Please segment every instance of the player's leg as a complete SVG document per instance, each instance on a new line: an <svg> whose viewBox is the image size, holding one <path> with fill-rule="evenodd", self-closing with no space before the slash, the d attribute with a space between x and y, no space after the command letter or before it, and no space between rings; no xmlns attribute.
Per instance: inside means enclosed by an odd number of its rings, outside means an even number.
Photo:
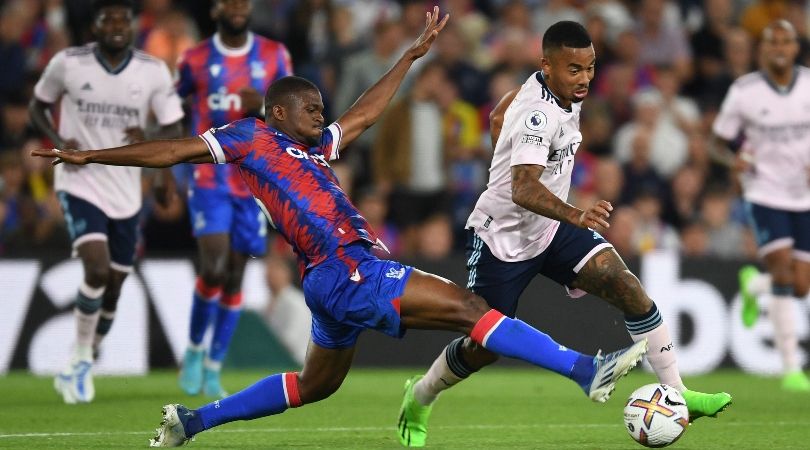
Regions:
<svg viewBox="0 0 810 450"><path fill-rule="evenodd" d="M93 356L94 360L99 358L101 344L111 329L114 321L118 302L123 284L129 273L110 268L108 282L102 299L101 308L95 332L93 343Z"/></svg>
<svg viewBox="0 0 810 450"><path fill-rule="evenodd" d="M424 375L418 375L406 380L402 403L398 417L398 438L403 446L424 446L427 438L427 426L434 402L441 392L454 386L482 368L497 361L498 355L477 344L466 335L450 342L441 352ZM492 255L487 246L472 230L467 230L467 263L468 275L467 288L484 298L489 306L510 317L514 317L520 295L537 273L536 264L532 261L513 263L503 263Z"/></svg>
<svg viewBox="0 0 810 450"><path fill-rule="evenodd" d="M194 234L197 239L199 266L193 294L189 331L189 342L185 352L178 381L182 390L190 395L196 395L201 391L203 383L203 361L205 354L203 342L207 329L214 319L226 276L230 247L229 231L231 227L233 210L228 194L205 189L195 189L189 197L188 205Z"/></svg>
<svg viewBox="0 0 810 450"><path fill-rule="evenodd" d="M229 259L226 279L213 322L213 332L210 347L204 361L203 380L203 392L205 396L221 398L227 395L226 391L222 388L220 378L221 369L241 314L242 306L242 287L243 276L247 261L247 255L231 250Z"/></svg>
<svg viewBox="0 0 810 450"><path fill-rule="evenodd" d="M267 231L265 218L252 197L243 198L234 196L230 199L233 209L233 218L231 222L230 241L231 248L226 271L226 276L213 327L211 346L204 362L203 381L203 394L212 397L223 397L227 394L221 385L220 378L221 369L234 332L238 323L242 308L242 286L245 267L249 256L260 257L266 253L266 237Z"/></svg>
<svg viewBox="0 0 810 450"><path fill-rule="evenodd" d="M93 363L92 346L102 300L108 279L110 258L107 243L107 218L102 211L90 203L61 191L59 197L65 219L72 241L73 251L81 260L83 268L83 279L78 290L74 310L76 321L76 342L73 356L67 369L56 376L54 385L66 403L89 402L94 398L94 388L92 380L92 367Z"/></svg>
<svg viewBox="0 0 810 450"><path fill-rule="evenodd" d="M790 390L810 389L805 376L801 371L798 354L799 350L795 319L793 315L797 296L795 275L797 269L795 264L794 255L802 255L800 247L810 246L805 240L806 229L810 225L810 221L805 214L774 209L755 204L749 204L749 211L754 227L760 255L771 278L771 295L768 303L769 317L774 329L774 343L780 354L783 364L783 387Z"/></svg>
<svg viewBox="0 0 810 450"><path fill-rule="evenodd" d="M806 301L808 292L810 288L810 211L805 212L789 213L791 220L791 234L794 239L794 245L791 253L793 298L778 304L775 295L770 308L777 308L770 313L774 326L775 341L782 355L785 372L782 382L782 387L788 391L799 392L810 392L810 381L805 373L801 369L798 359L798 339L794 314L796 304ZM774 274L774 285L777 278Z"/></svg>
<svg viewBox="0 0 810 450"><path fill-rule="evenodd" d="M687 401L691 419L706 416L714 416L731 404L731 396L726 393L708 394L688 390L681 379L677 363L676 351L667 327L654 302L648 297L639 280L626 266L614 249L610 247L601 249L584 262L571 286L597 296L614 305L624 313L626 326L634 343L647 339L650 349L646 356L660 382L672 386L681 391Z"/></svg>
<svg viewBox="0 0 810 450"><path fill-rule="evenodd" d="M189 409L181 405L167 405L163 407L163 421L150 445L154 447L171 447L183 445L196 434L219 425L239 420L249 420L282 413L288 409L319 401L328 397L339 388L350 368L354 352L354 347L332 349L319 346L311 342L308 350L303 369L300 373L290 372L272 375L259 381L237 393L194 410Z"/></svg>
<svg viewBox="0 0 810 450"><path fill-rule="evenodd" d="M609 385L607 390L596 393L590 397L595 401L604 402L611 393L616 380L628 372L641 358L646 351L646 342L642 341L632 347L607 355L605 359L615 364L615 369L603 380L596 380L593 376L599 376L599 369L594 358L563 348L547 335L519 320L510 318L489 307L482 298L443 278L414 269L411 273L400 301L401 322L406 328L437 329L456 331L466 334L476 343L497 354L522 360L553 371L572 379L588 392L594 383Z"/></svg>
<svg viewBox="0 0 810 450"><path fill-rule="evenodd" d="M114 319L123 284L128 275L134 270L134 265L137 242L137 232L140 213L126 219L108 220L108 248L110 256L110 269L106 288L103 296L101 309L93 344L94 360L98 354L100 345L105 336L109 333Z"/></svg>

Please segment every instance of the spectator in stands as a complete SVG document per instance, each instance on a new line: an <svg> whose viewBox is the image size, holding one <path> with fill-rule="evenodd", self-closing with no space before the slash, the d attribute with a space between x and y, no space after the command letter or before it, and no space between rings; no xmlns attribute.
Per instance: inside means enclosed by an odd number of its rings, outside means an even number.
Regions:
<svg viewBox="0 0 810 450"><path fill-rule="evenodd" d="M402 254L411 255L417 251L418 239L421 227L427 219L437 214L447 213L448 209L445 141L442 125L442 113L439 103L439 93L447 84L446 73L442 65L434 61L424 66L418 74L410 91L401 99L393 104L379 122L372 154L373 172L377 186L381 191L389 194L390 215L393 222L402 232Z"/></svg>
<svg viewBox="0 0 810 450"><path fill-rule="evenodd" d="M642 64L655 66L666 64L671 64L679 78L684 81L690 79L692 72L692 56L690 47L680 23L667 20L667 9L675 9L673 4L665 0L641 0L637 10L637 19L635 31L640 43L640 59ZM677 17L677 10L668 17Z"/></svg>

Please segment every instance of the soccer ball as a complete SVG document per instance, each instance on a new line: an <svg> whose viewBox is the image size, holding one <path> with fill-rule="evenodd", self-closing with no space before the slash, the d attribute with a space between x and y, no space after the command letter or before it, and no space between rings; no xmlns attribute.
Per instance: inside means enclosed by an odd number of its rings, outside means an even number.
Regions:
<svg viewBox="0 0 810 450"><path fill-rule="evenodd" d="M631 394L624 408L624 418L625 428L633 439L644 446L656 448L668 446L676 441L681 437L689 423L689 415L685 400L678 390L668 385L662 384L648 384L637 389Z"/></svg>

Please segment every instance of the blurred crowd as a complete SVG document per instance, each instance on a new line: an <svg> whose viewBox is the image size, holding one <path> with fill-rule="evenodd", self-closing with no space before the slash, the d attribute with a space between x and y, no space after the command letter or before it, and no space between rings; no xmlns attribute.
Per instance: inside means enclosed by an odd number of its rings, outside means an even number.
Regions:
<svg viewBox="0 0 810 450"><path fill-rule="evenodd" d="M764 26L777 17L789 20L799 32L802 49L798 64L810 63L807 4L801 1L729 0L442 0L254 0L253 31L286 44L292 56L295 73L313 81L322 89L328 121L334 119L387 70L424 27L424 12L434 3L453 16L427 59L419 61L383 118L344 153L344 160L334 166L346 190L395 256L436 258L464 249L464 221L486 185L491 152L488 115L503 94L523 83L539 66L543 31L559 19L583 22L593 37L598 69L580 119L584 140L577 154L570 202L584 208L601 198L615 205L607 237L624 257L633 257L655 249L676 249L686 255L753 259L756 248L733 174L712 160L707 144L714 117L732 80L757 68L757 43ZM50 58L64 47L88 42L92 0L3 0L0 17L0 256L69 247L61 212L52 189L52 171L47 161L27 157L30 149L51 145L30 128L27 107L35 83ZM209 15L210 1L138 0L136 47L164 60L172 70L182 52L214 32ZM165 210L147 199L142 230L144 247L148 252L194 248L184 205Z"/></svg>

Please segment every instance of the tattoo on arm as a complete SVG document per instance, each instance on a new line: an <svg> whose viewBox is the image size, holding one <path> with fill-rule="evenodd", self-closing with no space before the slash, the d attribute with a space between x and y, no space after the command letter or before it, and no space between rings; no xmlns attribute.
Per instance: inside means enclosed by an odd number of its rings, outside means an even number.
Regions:
<svg viewBox="0 0 810 450"><path fill-rule="evenodd" d="M519 165L512 167L512 200L518 205L535 213L562 222L566 222L578 226L583 211L563 201L545 187L539 180L545 167L537 165Z"/></svg>

